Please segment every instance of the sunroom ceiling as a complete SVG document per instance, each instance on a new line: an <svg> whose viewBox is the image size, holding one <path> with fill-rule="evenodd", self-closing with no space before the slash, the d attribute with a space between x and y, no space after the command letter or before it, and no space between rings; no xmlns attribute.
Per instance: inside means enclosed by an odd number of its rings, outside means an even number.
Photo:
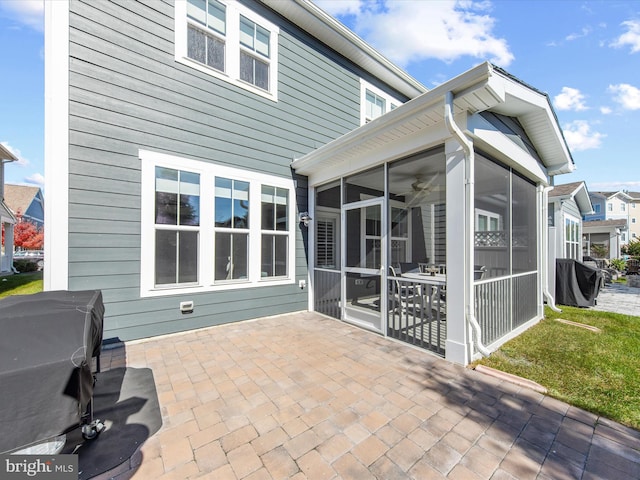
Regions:
<svg viewBox="0 0 640 480"><path fill-rule="evenodd" d="M466 113L471 115L487 110L518 118L541 157L544 165L555 173L568 172L573 169L573 162L548 99L545 95L527 86L488 63L484 63L420 96L365 125L296 160L291 164L297 173L310 176L321 173L321 177L328 177L327 169L337 174L344 173L354 166L364 164L372 166L400 155L404 156L436 144L451 136L444 123L444 101L446 93L450 91L454 94L454 114ZM467 131L472 138L474 131Z"/></svg>

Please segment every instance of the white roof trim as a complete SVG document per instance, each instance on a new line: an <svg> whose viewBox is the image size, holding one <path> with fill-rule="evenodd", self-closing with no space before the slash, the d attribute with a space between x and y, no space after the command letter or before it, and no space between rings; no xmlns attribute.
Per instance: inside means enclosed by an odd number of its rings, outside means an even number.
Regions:
<svg viewBox="0 0 640 480"><path fill-rule="evenodd" d="M13 155L8 149L1 144L0 145L0 160L7 161L16 161L19 159Z"/></svg>
<svg viewBox="0 0 640 480"><path fill-rule="evenodd" d="M302 175L312 175L332 165L343 163L357 164L362 159L393 144L400 145L399 150L405 140L414 136L419 130L424 135L440 129L444 123L444 99L447 92L453 92L455 115L470 114L489 110L518 117L541 157L548 174L568 173L575 168L547 96L501 72L488 63L483 63L363 126L292 162L292 168Z"/></svg>

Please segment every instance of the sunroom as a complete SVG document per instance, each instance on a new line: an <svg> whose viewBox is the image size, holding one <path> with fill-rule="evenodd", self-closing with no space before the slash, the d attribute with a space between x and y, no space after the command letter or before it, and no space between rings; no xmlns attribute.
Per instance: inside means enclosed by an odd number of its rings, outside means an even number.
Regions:
<svg viewBox="0 0 640 480"><path fill-rule="evenodd" d="M556 175L573 171L573 161L547 96L489 63L484 63L291 163L296 173L309 177L309 210L302 223L309 231L310 309L421 347L464 365L481 355L485 355L542 318L546 281L546 220L547 189Z"/></svg>

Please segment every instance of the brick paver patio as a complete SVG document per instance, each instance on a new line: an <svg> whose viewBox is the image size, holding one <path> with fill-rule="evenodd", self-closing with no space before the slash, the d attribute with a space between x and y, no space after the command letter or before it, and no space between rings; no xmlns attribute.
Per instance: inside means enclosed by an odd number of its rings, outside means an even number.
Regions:
<svg viewBox="0 0 640 480"><path fill-rule="evenodd" d="M164 424L130 460L99 478L184 479L403 479L613 479L640 478L640 433L533 391L453 364L430 354L317 314L303 312L227 325L135 342L103 352L103 369L124 366L153 368Z"/></svg>

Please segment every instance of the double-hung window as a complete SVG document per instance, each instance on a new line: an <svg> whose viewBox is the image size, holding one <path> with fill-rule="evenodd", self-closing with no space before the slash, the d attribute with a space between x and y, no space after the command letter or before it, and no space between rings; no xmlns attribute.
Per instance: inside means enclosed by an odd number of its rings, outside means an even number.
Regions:
<svg viewBox="0 0 640 480"><path fill-rule="evenodd" d="M278 27L236 0L175 0L175 59L179 62L218 78L273 100L277 100L277 90Z"/></svg>
<svg viewBox="0 0 640 480"><path fill-rule="evenodd" d="M155 171L155 249L156 253L155 264L155 286L186 284L194 284L198 282L198 250L200 218L200 174L156 166Z"/></svg>
<svg viewBox="0 0 640 480"><path fill-rule="evenodd" d="M230 280L248 279L249 251L249 182L220 177L215 177L215 281Z"/></svg>
<svg viewBox="0 0 640 480"><path fill-rule="evenodd" d="M288 216L289 206L289 190L268 185L262 185L261 198L261 277L281 277L286 275L288 268L288 238L289 220Z"/></svg>
<svg viewBox="0 0 640 480"><path fill-rule="evenodd" d="M387 93L363 80L361 80L361 123L363 124L368 123L378 117L396 108L402 103Z"/></svg>
<svg viewBox="0 0 640 480"><path fill-rule="evenodd" d="M142 174L141 195L141 296L146 297L180 293L212 291L293 283L295 279L295 230L293 197L295 189L292 179L274 176L233 167L141 150L139 154Z"/></svg>
<svg viewBox="0 0 640 480"><path fill-rule="evenodd" d="M188 0L187 9L188 34L187 39L187 57L221 72L225 72L226 16L226 6L215 0Z"/></svg>
<svg viewBox="0 0 640 480"><path fill-rule="evenodd" d="M270 36L270 31L241 15L240 20L240 79L266 91L269 90Z"/></svg>

